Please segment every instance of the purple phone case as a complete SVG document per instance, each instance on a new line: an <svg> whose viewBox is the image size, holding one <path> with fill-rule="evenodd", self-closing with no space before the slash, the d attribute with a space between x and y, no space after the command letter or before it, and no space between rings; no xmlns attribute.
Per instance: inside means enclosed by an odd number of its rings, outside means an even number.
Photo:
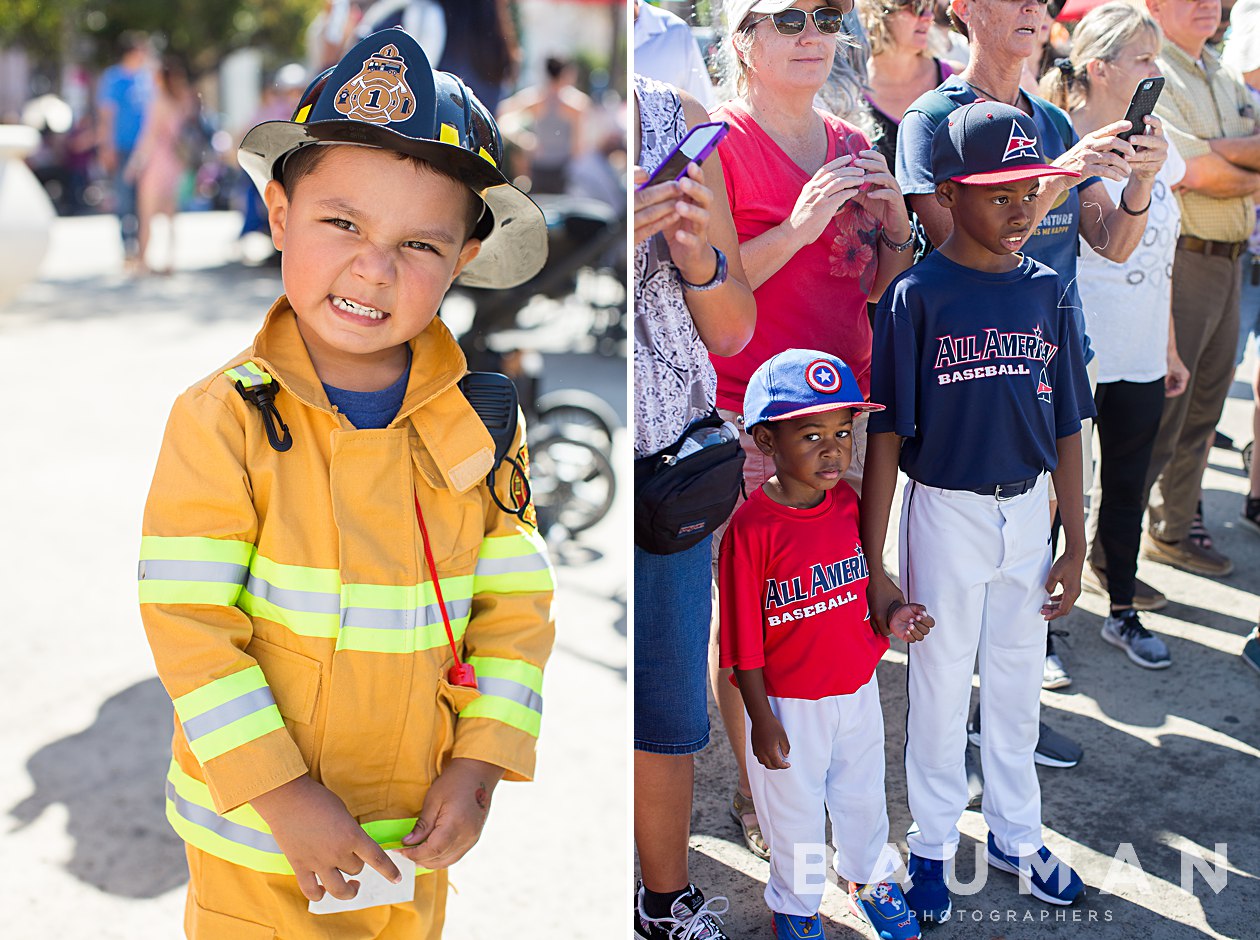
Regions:
<svg viewBox="0 0 1260 940"><path fill-rule="evenodd" d="M702 163L722 141L729 131L729 126L724 122L708 122L694 126L688 133L670 152L645 183L639 186L637 191L662 182L671 182L682 178L686 173L687 167L692 163ZM673 175L666 178L671 161L681 155L681 149L688 139L696 133L715 126L721 128L694 158L686 158L680 169Z"/></svg>

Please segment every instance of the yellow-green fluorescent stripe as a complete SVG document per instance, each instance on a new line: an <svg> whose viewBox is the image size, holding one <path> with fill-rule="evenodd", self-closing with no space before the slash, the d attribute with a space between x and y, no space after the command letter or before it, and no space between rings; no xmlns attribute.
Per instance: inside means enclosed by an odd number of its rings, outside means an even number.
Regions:
<svg viewBox="0 0 1260 940"><path fill-rule="evenodd" d="M301 566L279 563L259 554L254 556L250 562L250 572L278 588L289 590L310 591L324 593L339 593L342 588L338 569Z"/></svg>
<svg viewBox="0 0 1260 940"><path fill-rule="evenodd" d="M459 714L460 719L475 718L486 718L496 720L536 737L539 733L541 718L540 713L516 702L491 695L482 694L462 709Z"/></svg>
<svg viewBox="0 0 1260 940"><path fill-rule="evenodd" d="M223 606L228 607L235 606L242 593L241 585L221 582L175 581L146 579L139 582L139 598L141 604L189 604Z"/></svg>
<svg viewBox="0 0 1260 940"><path fill-rule="evenodd" d="M544 539L537 533L518 531L517 535L486 537L479 547L478 557L483 559L490 558L507 558L536 553L548 557Z"/></svg>
<svg viewBox="0 0 1260 940"><path fill-rule="evenodd" d="M446 645L448 641L443 622L416 627L412 630L396 630L365 628L348 626L342 628L337 637L337 649L370 652L407 654L436 648ZM452 633L456 642L460 641L466 631L469 618L465 617L451 619Z"/></svg>
<svg viewBox="0 0 1260 940"><path fill-rule="evenodd" d="M540 593L554 590L554 580L550 568L530 572L478 575L475 581L475 594L490 593L506 594L525 593Z"/></svg>
<svg viewBox="0 0 1260 940"><path fill-rule="evenodd" d="M423 605L436 604L437 596L432 582L426 581L416 585L347 584L342 587L342 602L344 607L360 607L395 610L415 609ZM439 579L444 600L448 603L458 600L471 598L473 578L470 574Z"/></svg>
<svg viewBox="0 0 1260 940"><path fill-rule="evenodd" d="M248 361L236 367L225 370L224 374L234 381L239 381L247 388L268 384L272 383L272 376L258 368L252 361Z"/></svg>
<svg viewBox="0 0 1260 940"><path fill-rule="evenodd" d="M511 680L526 686L541 695L543 673L542 668L521 660L472 655L466 659L475 667L477 675Z"/></svg>
<svg viewBox="0 0 1260 940"><path fill-rule="evenodd" d="M148 560L206 561L248 565L254 550L253 544L245 541L199 537L175 537L143 536L141 542L140 559Z"/></svg>
<svg viewBox="0 0 1260 940"><path fill-rule="evenodd" d="M198 761L204 763L273 731L283 728L284 722L276 706L272 706L241 718L223 727L190 741L189 746Z"/></svg>
<svg viewBox="0 0 1260 940"><path fill-rule="evenodd" d="M292 868L275 843L269 828L249 803L223 814L215 813L207 785L185 774L173 760L168 773L167 816L176 832L189 843L213 855L257 871L280 874L292 874ZM362 825L365 832L385 849L401 848L401 839L415 826L416 818L378 820ZM429 874L432 870L417 867L417 874Z"/></svg>
<svg viewBox="0 0 1260 940"><path fill-rule="evenodd" d="M261 668L255 665L210 682L173 700L174 707L182 723L241 695L266 686L266 680Z"/></svg>
<svg viewBox="0 0 1260 940"><path fill-rule="evenodd" d="M327 614L288 610L280 607L263 598L257 598L245 590L241 590L237 606L251 616L259 617L273 621L287 628L297 635L320 638L334 638L338 635L339 619L338 614Z"/></svg>
<svg viewBox="0 0 1260 940"><path fill-rule="evenodd" d="M140 561L139 600L141 604L194 604L220 606L233 606L241 593L241 585L238 580L189 580L148 576L161 572L170 573L182 563L236 566L247 566L254 547L249 542L198 537L170 537L144 536L141 541ZM160 566L161 561L173 563Z"/></svg>

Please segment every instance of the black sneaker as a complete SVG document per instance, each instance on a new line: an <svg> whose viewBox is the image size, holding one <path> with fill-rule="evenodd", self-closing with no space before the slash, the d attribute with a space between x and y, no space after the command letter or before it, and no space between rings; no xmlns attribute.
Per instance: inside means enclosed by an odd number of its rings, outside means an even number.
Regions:
<svg viewBox="0 0 1260 940"><path fill-rule="evenodd" d="M1083 756L1083 749L1079 743L1056 731L1043 721L1039 725L1039 737L1034 756L1035 763L1044 766L1063 768L1070 768L1076 766ZM968 722L967 730L969 742L978 748L981 744L980 712L978 702Z"/></svg>
<svg viewBox="0 0 1260 940"><path fill-rule="evenodd" d="M660 918L650 918L643 907L644 889L641 884L636 894L634 915L634 936L648 940L729 940L722 929L720 915L727 912L729 905L725 897L717 896L706 901L700 890L693 885L689 885L686 891L675 900L671 908L671 916Z"/></svg>

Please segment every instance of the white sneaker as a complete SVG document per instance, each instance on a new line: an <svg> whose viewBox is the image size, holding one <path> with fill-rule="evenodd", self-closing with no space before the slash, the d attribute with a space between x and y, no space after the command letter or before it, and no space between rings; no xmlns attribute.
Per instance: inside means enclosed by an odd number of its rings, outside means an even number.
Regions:
<svg viewBox="0 0 1260 940"><path fill-rule="evenodd" d="M1072 681L1057 653L1049 653L1045 658L1042 686L1043 690L1055 690L1069 686Z"/></svg>

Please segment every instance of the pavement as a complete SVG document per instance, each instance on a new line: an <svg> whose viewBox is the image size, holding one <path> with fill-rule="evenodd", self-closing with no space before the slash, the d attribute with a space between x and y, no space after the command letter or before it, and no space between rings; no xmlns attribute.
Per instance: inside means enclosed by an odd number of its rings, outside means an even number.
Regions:
<svg viewBox="0 0 1260 940"><path fill-rule="evenodd" d="M1070 908L1053 908L1019 892L1016 877L990 871L980 854L988 831L980 812L963 814L956 878L969 887L956 897L954 919L923 934L933 940L1024 940L1072 930L1093 940L1250 940L1260 936L1260 762L1260 678L1238 655L1260 609L1260 538L1237 522L1246 488L1240 453L1215 449L1204 482L1205 514L1219 548L1235 561L1235 571L1225 578L1211 580L1140 560L1139 575L1170 597L1166 610L1141 616L1144 624L1168 643L1174 665L1158 673L1140 669L1099 637L1107 600L1087 592L1061 626L1071 634L1056 645L1073 679L1071 687L1042 694L1042 719L1082 744L1086 754L1076 769L1039 768L1046 844L1078 870L1087 887L1087 898ZM731 940L772 937L763 895L769 865L749 854L728 811L737 771L718 715L712 706L713 742L698 758L690 859L692 880L709 896L725 895L731 904L724 922ZM903 768L906 647L896 641L877 669L884 712L890 839L906 858L905 833L910 823ZM1239 369L1220 427L1242 445L1251 439L1250 362ZM822 908L825 934L833 940L873 936L851 913L832 872ZM895 524L885 565L896 570Z"/></svg>
<svg viewBox="0 0 1260 940"><path fill-rule="evenodd" d="M101 216L58 220L40 277L0 314L0 374L6 399L7 445L0 449L0 513L8 536L0 540L9 652L0 659L5 718L0 724L0 902L6 938L110 940L181 937L186 871L181 843L165 823L162 796L172 717L140 626L134 577L142 509L169 408L175 395L249 344L268 306L281 291L277 269L244 267L234 249L239 220L232 212L179 216L175 275L132 280L122 277L116 221ZM482 842L452 872L448 935L468 939L557 937L580 918L582 937L618 936L623 929L628 840L626 616L630 487L623 481L612 510L603 521L553 553L558 569L557 643L545 680L546 711L535 783L501 785ZM569 352L583 328L569 321L564 343L544 348L546 387L581 387L605 397L625 418L625 361ZM613 445L622 467L630 450L622 430Z"/></svg>

